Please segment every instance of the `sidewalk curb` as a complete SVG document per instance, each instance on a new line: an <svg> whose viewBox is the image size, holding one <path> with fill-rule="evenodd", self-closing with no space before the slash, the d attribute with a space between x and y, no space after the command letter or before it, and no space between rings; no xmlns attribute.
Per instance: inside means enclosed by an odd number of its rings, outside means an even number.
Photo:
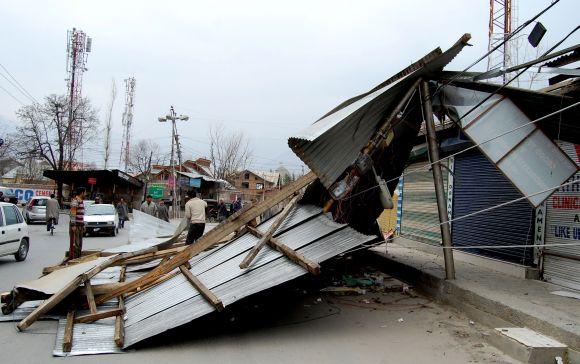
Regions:
<svg viewBox="0 0 580 364"><path fill-rule="evenodd" d="M468 315L478 320L483 324L492 328L508 325L514 325L520 327L526 327L553 338L569 346L569 360L573 363L580 362L580 335L566 330L551 323L528 314L519 310L515 307L511 307L499 301L495 301L459 286L457 282L461 282L461 277L454 281L446 281L441 271L439 275L399 261L383 251L372 250L370 254L383 269L398 278L405 281L413 286L419 291L424 293L443 303L458 308Z"/></svg>

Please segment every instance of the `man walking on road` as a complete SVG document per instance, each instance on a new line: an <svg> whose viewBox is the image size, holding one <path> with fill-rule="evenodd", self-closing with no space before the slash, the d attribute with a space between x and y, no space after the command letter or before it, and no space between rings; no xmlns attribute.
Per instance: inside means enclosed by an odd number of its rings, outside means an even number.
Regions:
<svg viewBox="0 0 580 364"><path fill-rule="evenodd" d="M205 225L206 215L205 210L207 206L206 202L198 198L195 191L188 191L187 195L191 198L185 205L185 217L190 223L188 232L186 240L187 245L193 244L197 240L203 235L205 229Z"/></svg>
<svg viewBox="0 0 580 364"><path fill-rule="evenodd" d="M76 190L76 196L71 200L70 209L70 222L69 233L70 243L68 260L69 260L81 257L82 249L82 242L84 231L84 199L86 191L82 186Z"/></svg>
<svg viewBox="0 0 580 364"><path fill-rule="evenodd" d="M55 194L51 194L49 199L46 202L46 213L47 231L50 231L52 225L54 225L58 224L59 214L60 207L58 202L55 198Z"/></svg>
<svg viewBox="0 0 580 364"><path fill-rule="evenodd" d="M128 214L129 212L127 204L124 199L125 198L121 197L119 202L117 205L117 210L119 217L119 226L120 228L124 228L124 224L128 219Z"/></svg>
<svg viewBox="0 0 580 364"><path fill-rule="evenodd" d="M140 210L145 213L155 217L157 217L158 208L157 207L156 203L152 201L152 197L151 195L147 195L146 200L141 206Z"/></svg>
<svg viewBox="0 0 580 364"><path fill-rule="evenodd" d="M168 209L163 200L160 200L159 202L157 216L158 218L167 222L170 222Z"/></svg>

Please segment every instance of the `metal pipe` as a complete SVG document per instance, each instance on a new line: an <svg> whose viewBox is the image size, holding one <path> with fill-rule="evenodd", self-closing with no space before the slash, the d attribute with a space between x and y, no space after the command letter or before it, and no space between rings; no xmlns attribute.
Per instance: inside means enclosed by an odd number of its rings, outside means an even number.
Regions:
<svg viewBox="0 0 580 364"><path fill-rule="evenodd" d="M450 229L450 225L448 221L447 209L444 188L443 177L440 163L438 162L432 165L433 176L435 187L436 196L443 246L448 247L452 247L452 241ZM423 98L423 109L427 133L429 153L431 161L439 161L440 159L432 108L431 98L429 90L428 82L422 80L421 85L421 91ZM455 272L453 254L452 249L443 249L445 267L446 279L450 280L455 279Z"/></svg>

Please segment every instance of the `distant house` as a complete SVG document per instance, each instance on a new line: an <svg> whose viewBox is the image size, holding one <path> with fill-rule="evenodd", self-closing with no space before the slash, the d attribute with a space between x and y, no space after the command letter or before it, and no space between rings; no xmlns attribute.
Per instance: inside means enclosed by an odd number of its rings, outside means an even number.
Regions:
<svg viewBox="0 0 580 364"><path fill-rule="evenodd" d="M272 192L280 188L281 184L280 172L276 172L244 170L235 174L232 180L230 181L241 196L244 201L250 201L254 198L260 200L268 198Z"/></svg>

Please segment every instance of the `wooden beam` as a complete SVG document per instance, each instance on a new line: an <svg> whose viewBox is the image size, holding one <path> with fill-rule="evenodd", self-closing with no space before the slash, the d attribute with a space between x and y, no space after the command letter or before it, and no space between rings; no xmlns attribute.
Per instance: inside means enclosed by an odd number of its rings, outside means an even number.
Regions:
<svg viewBox="0 0 580 364"><path fill-rule="evenodd" d="M124 315L124 309L115 308L117 309L112 309L100 311L96 313L92 313L80 316L77 316L74 320L75 323L87 323L92 322L106 318L120 315Z"/></svg>
<svg viewBox="0 0 580 364"><path fill-rule="evenodd" d="M90 280L85 281L85 291L87 299L89 310L94 314L98 312L94 297L92 287Z"/></svg>
<svg viewBox="0 0 580 364"><path fill-rule="evenodd" d="M274 249L285 255L286 257L309 271L311 274L316 275L320 274L320 265L317 263L307 258L302 254L289 247L276 238L270 238L268 241L268 245ZM263 233L257 229L252 227L247 226L248 230L253 234L258 237L262 237Z"/></svg>
<svg viewBox="0 0 580 364"><path fill-rule="evenodd" d="M275 249L297 264L308 270L311 274L316 275L320 274L321 269L319 264L307 258L302 254L292 249L275 238L271 238L268 242L269 246Z"/></svg>
<svg viewBox="0 0 580 364"><path fill-rule="evenodd" d="M257 203L241 213L232 215L225 221L221 223L197 240L195 244L189 245L181 252L172 257L170 260L160 265L145 275L130 282L101 298L105 301L125 293L132 291L136 288L155 281L160 276L169 272L183 264L196 255L217 243L267 210L291 196L301 189L317 179L316 175L312 171L295 181L285 186L275 194L268 199Z"/></svg>
<svg viewBox="0 0 580 364"><path fill-rule="evenodd" d="M124 320L123 315L117 315L115 323L115 327L114 340L117 347L122 348L124 345ZM117 307L125 312L124 296L122 295L118 297L119 303ZM126 266L122 266L120 274L119 282L124 282L126 275Z"/></svg>
<svg viewBox="0 0 580 364"><path fill-rule="evenodd" d="M120 260L157 250L157 247L152 247L133 252L119 254L111 257L84 273L76 277L69 282L59 291L44 301L31 313L25 318L17 324L17 328L21 331L25 329L35 322L38 318L55 306L71 293L76 290L79 286L116 262Z"/></svg>
<svg viewBox="0 0 580 364"><path fill-rule="evenodd" d="M245 269L249 267L251 263L263 247L269 240L293 209L296 204L300 199L301 195L297 195L285 206L281 213L277 216L272 224L259 240L256 244L248 253L244 259L239 266L241 269Z"/></svg>
<svg viewBox="0 0 580 364"><path fill-rule="evenodd" d="M222 311L224 308L222 301L201 282L197 277L193 275L189 269L188 269L183 265L179 267L182 273L186 278L199 293L211 304L212 304L217 311Z"/></svg>
<svg viewBox="0 0 580 364"><path fill-rule="evenodd" d="M67 314L66 323L65 327L63 340L62 347L63 352L67 353L71 351L72 347L73 336L74 322L74 318L75 314L74 310L70 310Z"/></svg>

